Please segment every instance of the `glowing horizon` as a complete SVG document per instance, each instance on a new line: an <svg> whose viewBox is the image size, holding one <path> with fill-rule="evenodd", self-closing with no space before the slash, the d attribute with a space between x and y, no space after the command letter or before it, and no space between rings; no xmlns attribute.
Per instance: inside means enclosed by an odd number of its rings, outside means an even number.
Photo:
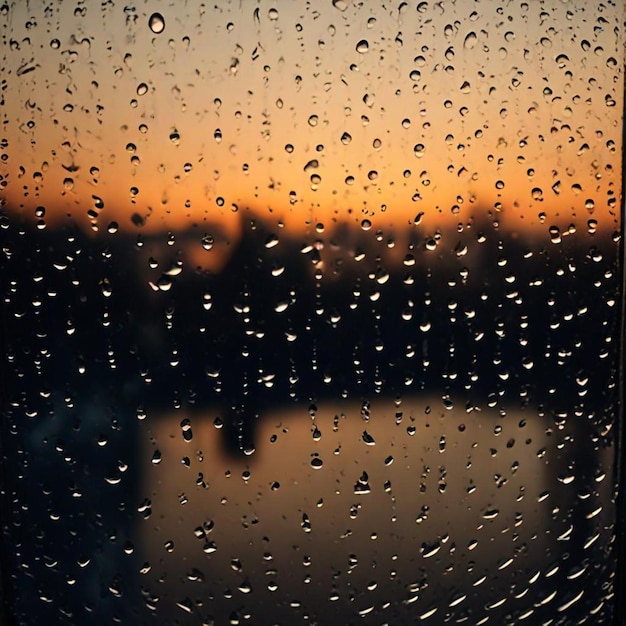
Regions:
<svg viewBox="0 0 626 626"><path fill-rule="evenodd" d="M237 4L218 11L189 6L186 16L165 1L126 11L104 7L77 17L67 5L51 16L31 18L23 3L11 7L13 43L4 47L4 66L10 70L3 131L11 156L2 167L3 195L9 210L34 220L39 206L45 208L45 223L53 225L67 217L87 231L116 221L124 231L141 225L142 232L183 231L198 223L218 224L235 239L242 228L238 210L248 209L260 219L281 221L294 236L321 224L372 222L374 227L401 229L420 214L437 229L478 218L477 207L495 211L509 228L531 232L595 218L598 230L619 230L621 166L622 37L602 15L602 8L564 5L542 10L523 4L503 20L496 5L445 8L450 18L429 19L429 14L405 5L401 10L338 1L323 18L311 7ZM164 30L153 32L148 22L156 11L165 18Z"/></svg>

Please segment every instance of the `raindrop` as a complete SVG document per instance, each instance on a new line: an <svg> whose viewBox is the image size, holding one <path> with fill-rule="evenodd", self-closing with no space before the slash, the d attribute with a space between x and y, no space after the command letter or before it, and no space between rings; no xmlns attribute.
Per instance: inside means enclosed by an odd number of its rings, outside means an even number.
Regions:
<svg viewBox="0 0 626 626"><path fill-rule="evenodd" d="M192 441L193 435L191 427L191 422L187 417L181 421L180 425L182 430L183 438L186 442Z"/></svg>
<svg viewBox="0 0 626 626"><path fill-rule="evenodd" d="M356 46L356 51L362 54L363 54L369 51L369 43L368 41L363 39L358 42Z"/></svg>
<svg viewBox="0 0 626 626"><path fill-rule="evenodd" d="M361 477L354 486L354 493L357 495L362 495L366 494L371 493L371 488L368 482L368 476L366 472L363 472ZM356 510L353 518L356 517Z"/></svg>
<svg viewBox="0 0 626 626"><path fill-rule="evenodd" d="M363 431L362 437L365 444L371 446L375 445L375 441L372 435L367 432L368 431Z"/></svg>
<svg viewBox="0 0 626 626"><path fill-rule="evenodd" d="M264 244L267 249L270 249L278 245L279 241L278 237L274 234L270 234L266 239Z"/></svg>
<svg viewBox="0 0 626 626"><path fill-rule="evenodd" d="M323 460L316 456L314 457L313 457L310 463L311 467L314 469L318 470L322 468L323 466Z"/></svg>
<svg viewBox="0 0 626 626"><path fill-rule="evenodd" d="M140 83L137 87L137 88L136 92L138 96L142 96L146 94L148 91L148 85L145 83Z"/></svg>
<svg viewBox="0 0 626 626"><path fill-rule="evenodd" d="M440 540L432 543L428 543L426 542L422 544L422 549L421 551L424 558L428 558L435 555L441 549L441 545Z"/></svg>
<svg viewBox="0 0 626 626"><path fill-rule="evenodd" d="M471 31L465 37L463 45L465 49L470 49L474 48L477 42L477 37L475 32Z"/></svg>
<svg viewBox="0 0 626 626"><path fill-rule="evenodd" d="M150 16L149 21L149 26L153 33L158 34L162 33L165 28L165 20L161 13L155 12Z"/></svg>
<svg viewBox="0 0 626 626"><path fill-rule="evenodd" d="M598 222L594 219L590 219L587 221L587 225L589 234L595 234L597 230Z"/></svg>
<svg viewBox="0 0 626 626"><path fill-rule="evenodd" d="M499 514L499 510L497 509L488 509L483 513L482 517L487 520L491 520L496 518Z"/></svg>

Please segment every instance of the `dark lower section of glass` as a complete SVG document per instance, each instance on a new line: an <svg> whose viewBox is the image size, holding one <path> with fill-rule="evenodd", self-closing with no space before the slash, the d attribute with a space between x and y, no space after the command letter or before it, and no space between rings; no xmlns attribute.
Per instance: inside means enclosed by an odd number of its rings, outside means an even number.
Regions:
<svg viewBox="0 0 626 626"><path fill-rule="evenodd" d="M224 271L214 275L184 266L182 273L161 271L176 265L191 233L170 244L167 236L132 239L118 234L94 239L75 232L39 231L6 222L3 266L5 385L2 428L5 500L10 506L3 518L3 578L17 623L147 623L158 620L140 572L138 524L146 510L137 458L142 417L181 409L181 437L189 436L183 413L218 405L223 449L234 460L254 456L260 423L274 408L307 405L313 415L318 405L347 398L361 402L364 418L374 398L421 394L465 401L469 421L476 406L516 407L545 420L547 460L560 480L552 522L555 528L572 527L561 553L549 555L558 566L546 587L557 592L553 602L532 584L525 598L487 608L487 599L507 594L498 581L511 582L495 571L487 595L470 590L464 606L440 608L452 624L490 618L496 623L512 623L531 608L533 623L574 624L585 618L608 624L617 610L614 488L607 486L613 471L602 459L614 458L619 392L619 250L612 238L578 232L557 241L526 241L491 224L475 224L453 233L428 234L417 230L407 241L369 231L356 240L343 233L304 242L282 237L276 246L266 245L274 233L249 225ZM305 621L303 609L283 598L274 606L256 605L252 595L234 601L207 587L204 605L187 610L164 592L156 613L187 623L210 623L210 616L263 614L263 624ZM429 608L394 595L393 605L361 617L347 598L334 605L309 607L312 620L324 624L334 613L351 623L411 623ZM150 269L149 257L159 260L159 270ZM532 578L533 572L519 572L517 578ZM580 589L585 595L568 606Z"/></svg>

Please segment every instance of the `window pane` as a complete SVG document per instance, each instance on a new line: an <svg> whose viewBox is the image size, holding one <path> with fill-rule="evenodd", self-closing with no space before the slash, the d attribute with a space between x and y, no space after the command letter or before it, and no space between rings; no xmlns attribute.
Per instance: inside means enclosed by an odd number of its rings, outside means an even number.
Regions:
<svg viewBox="0 0 626 626"><path fill-rule="evenodd" d="M271 3L11 3L0 8L2 44L0 199L2 203L3 383L3 577L9 612L19 624L145 623L216 624L608 623L618 616L616 494L620 354L624 9L620 3L522 2Z"/></svg>

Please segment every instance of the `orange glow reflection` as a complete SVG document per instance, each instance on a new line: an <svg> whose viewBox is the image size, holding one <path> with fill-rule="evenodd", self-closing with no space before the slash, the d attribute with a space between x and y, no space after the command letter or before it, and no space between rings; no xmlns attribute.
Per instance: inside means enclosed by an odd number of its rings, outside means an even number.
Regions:
<svg viewBox="0 0 626 626"><path fill-rule="evenodd" d="M142 454L143 495L150 504L150 515L139 522L145 585L178 600L194 589L190 572L212 581L213 589L237 589L232 605L217 592L209 608L218 621L226 619L231 607L246 603L244 583L255 591L249 605L257 622L263 609L288 616L288 600L300 600L305 608L319 614L320 623L347 623L356 612L417 601L420 611L432 603L441 608L452 602L462 588L469 596L465 605L482 607L495 599L493 585L483 581L497 575L503 589L520 583L520 572L539 572L546 566L546 555L558 551L574 527L553 518L554 508L576 498L576 486L566 487L557 478L561 469L545 461L542 446L549 445L545 432L551 421L517 407L507 411L507 418L486 406L469 416L461 402L445 409L440 396L406 396L400 405L384 398L371 402L371 420L362 420L360 403L351 401L320 404L313 420L304 405L276 409L261 418L257 449L253 456L231 459L222 452L221 433L212 424L216 411L209 408L197 413L178 412L149 416ZM181 416L190 418L194 438L185 442L180 429ZM426 574L427 585L409 591ZM350 590L356 594L353 604L343 598ZM343 602L328 601L334 590ZM181 618L181 610L173 607L172 617ZM159 615L168 611L167 605L160 604ZM565 469L569 459L555 461ZM600 488L610 490L606 480Z"/></svg>

